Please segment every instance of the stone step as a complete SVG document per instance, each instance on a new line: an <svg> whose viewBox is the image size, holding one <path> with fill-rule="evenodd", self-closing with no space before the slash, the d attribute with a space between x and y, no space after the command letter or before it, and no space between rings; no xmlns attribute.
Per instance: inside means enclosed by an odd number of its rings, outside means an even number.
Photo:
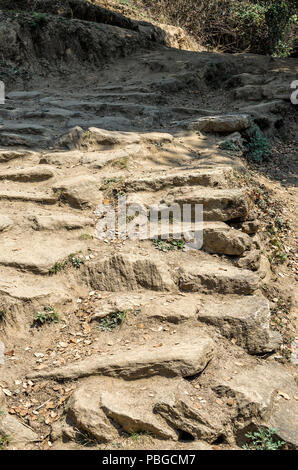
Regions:
<svg viewBox="0 0 298 470"><path fill-rule="evenodd" d="M22 182L34 182L43 181L51 178L55 176L54 171L48 166L42 165L33 167L29 167L17 170L8 170L5 172L0 172L0 180L6 180Z"/></svg>
<svg viewBox="0 0 298 470"><path fill-rule="evenodd" d="M231 114L229 115L225 115L209 116L201 117L195 120L189 120L181 121L175 125L179 127L183 127L189 130L194 131L226 133L230 133L237 132L245 130L251 126L250 116L247 114Z"/></svg>
<svg viewBox="0 0 298 470"><path fill-rule="evenodd" d="M9 123L11 124L6 123L6 124L0 127L0 135L3 133L21 133L28 134L41 135L47 133L48 129L45 127L38 124L14 123L16 124Z"/></svg>
<svg viewBox="0 0 298 470"><path fill-rule="evenodd" d="M62 167L68 167L80 164L89 168L100 169L111 162L129 158L141 150L141 146L137 144L134 145L129 145L122 149L121 148L104 151L83 152L78 150L59 152L46 153L41 156L40 161L41 164L45 164L54 165Z"/></svg>
<svg viewBox="0 0 298 470"><path fill-rule="evenodd" d="M0 200L19 201L28 202L32 202L44 204L55 204L57 201L57 197L53 195L45 194L47 193L33 192L21 191L1 189L0 187Z"/></svg>
<svg viewBox="0 0 298 470"><path fill-rule="evenodd" d="M268 300L261 296L245 296L220 299L202 298L196 303L197 307L197 317L200 322L217 327L223 335L230 339L234 339L239 346L243 347L251 354L259 354L269 352L274 350L281 344L281 338L278 333L270 330L270 310Z"/></svg>
<svg viewBox="0 0 298 470"><path fill-rule="evenodd" d="M80 209L96 206L102 202L103 197L100 191L99 192L100 185L98 181L95 177L87 175L83 175L81 176L77 176L65 179L55 184L52 188L54 192L59 198L63 202L68 203L72 207Z"/></svg>
<svg viewBox="0 0 298 470"><path fill-rule="evenodd" d="M27 100L32 100L40 98L41 94L41 92L39 91L15 91L7 93L6 97L10 100L20 100L23 102L24 100L29 101Z"/></svg>
<svg viewBox="0 0 298 470"><path fill-rule="evenodd" d="M129 145L140 144L140 143L161 144L172 142L173 138L172 134L153 132L145 133L114 131L92 127L89 127L87 131L85 131L78 126L76 126L60 137L57 142L58 147L62 148L65 147L71 150L76 148L83 150L107 150L118 147L124 147Z"/></svg>
<svg viewBox="0 0 298 470"><path fill-rule="evenodd" d="M4 237L1 241L2 250L0 254L0 265L14 268L24 272L30 272L43 275L49 274L49 270L58 262L63 262L70 254L79 252L83 245L78 239L70 241L66 239L49 237L46 239L44 235L37 233L31 235L29 239L21 239L17 240Z"/></svg>
<svg viewBox="0 0 298 470"><path fill-rule="evenodd" d="M139 379L157 375L167 377L185 377L192 376L201 372L212 358L214 351L214 344L210 337L200 332L200 328L189 331L187 336L180 334L164 336L163 345L146 344L146 348L141 345L134 345L134 349L126 349L118 345L116 349L112 351L113 355L94 355L83 361L47 371L40 371L30 374L30 378L52 378L56 380L69 380L96 375L102 375L114 377L120 377L126 380Z"/></svg>
<svg viewBox="0 0 298 470"><path fill-rule="evenodd" d="M102 319L117 311L124 311L127 313L133 313L137 312L137 316L138 320L147 322L151 320L164 321L171 323L178 324L197 319L196 318L197 305L201 302L202 294L190 294L186 295L178 292L174 293L150 291L144 291L140 292L120 292L115 295L115 293L104 292L100 299L92 301L92 321L97 321Z"/></svg>
<svg viewBox="0 0 298 470"><path fill-rule="evenodd" d="M229 264L222 263L211 258L210 261L204 260L195 262L195 258L193 263L186 262L181 265L180 273L178 276L178 284L180 289L184 292L192 292L232 294L247 295L254 293L259 287L260 283L260 279L256 273L245 269L241 269Z"/></svg>
<svg viewBox="0 0 298 470"><path fill-rule="evenodd" d="M136 291L142 289L146 289L158 291L179 291L175 283L171 271L166 263L156 251L146 257L131 253L129 254L118 254L105 256L90 262L86 266L84 282L93 289L113 292Z"/></svg>
<svg viewBox="0 0 298 470"><path fill-rule="evenodd" d="M35 153L27 150L15 150L3 149L5 150L0 150L0 163L5 163L10 161L14 159L17 159L35 155Z"/></svg>
<svg viewBox="0 0 298 470"><path fill-rule="evenodd" d="M134 128L139 128L139 119L130 119L126 117L122 116L115 116L110 116L96 117L92 116L90 117L86 116L81 119L76 118L70 119L67 123L67 128L71 128L77 126L87 129L90 127L102 128L107 130L116 131L128 131ZM144 124L143 120L142 122L143 126Z"/></svg>
<svg viewBox="0 0 298 470"><path fill-rule="evenodd" d="M37 215L30 218L33 223L33 228L38 231L47 231L68 230L83 229L87 227L93 226L95 223L93 219L91 218L75 215L67 213L47 215Z"/></svg>
<svg viewBox="0 0 298 470"><path fill-rule="evenodd" d="M146 324L151 321L154 325L160 322L179 324L188 323L191 328L196 318L201 324L210 325L217 328L221 334L247 350L249 354L260 354L272 351L280 345L281 337L277 332L270 330L270 310L268 300L260 295L241 296L233 295L222 295L212 296L199 293L192 294L148 292L120 293L115 294L103 293L100 299L96 300L92 303L92 321L99 321L117 311L136 314L139 322Z"/></svg>
<svg viewBox="0 0 298 470"><path fill-rule="evenodd" d="M219 169L221 170L213 169L191 170L193 171L186 170L173 173L167 171L165 174L152 174L148 177L144 177L136 179L126 179L124 183L124 188L128 191L158 191L171 186L190 186L194 185L203 186L219 187L227 185L226 179L232 174L232 168Z"/></svg>
<svg viewBox="0 0 298 470"><path fill-rule="evenodd" d="M72 110L84 110L84 112L92 112L98 116L111 115L125 115L128 117L135 117L136 115L149 116L155 115L157 113L163 113L162 108L155 106L143 104L127 102L123 101L122 102L104 101L89 100L84 101L80 100L56 100L49 103L53 107L61 107L65 109Z"/></svg>
<svg viewBox="0 0 298 470"><path fill-rule="evenodd" d="M4 146L14 146L18 147L19 146L33 148L43 148L49 145L51 141L51 137L42 135L28 134L16 133L4 132L0 132L0 144Z"/></svg>
<svg viewBox="0 0 298 470"><path fill-rule="evenodd" d="M217 438L221 430L219 420L215 417L208 416L204 410L200 410L196 407L197 397L197 391L191 384L180 378L166 378L157 376L150 379L140 379L136 381L126 381L114 378L93 377L88 379L76 389L69 401L67 412L67 421L82 431L86 431L99 442L106 442L113 441L118 435L119 429L130 434L146 432L157 438L177 441L184 432L188 432L194 439L202 439L213 442ZM175 414L168 409L170 403L175 409Z"/></svg>
<svg viewBox="0 0 298 470"><path fill-rule="evenodd" d="M35 107L32 109L23 110L24 119L43 119L43 121L49 121L56 120L69 122L70 118L83 118L86 114L80 111L73 111L61 108L52 108L48 109L48 108L43 109L43 108L38 109Z"/></svg>
<svg viewBox="0 0 298 470"><path fill-rule="evenodd" d="M185 241L186 245L196 243L196 239L201 241L201 245L196 248L202 249L210 253L223 254L233 256L240 256L245 252L252 249L253 246L251 238L245 233L239 230L234 229L222 222L204 222L201 224L192 224L170 223L164 220L159 223L147 223L146 226L142 225L140 229L136 229L134 225L138 223L138 219L134 219L128 225L127 235L131 237L131 234L135 231L138 233L137 238L141 240L156 239L173 241L177 240L181 240Z"/></svg>
<svg viewBox="0 0 298 470"><path fill-rule="evenodd" d="M16 271L9 268L2 268L0 276L0 286L1 308L3 312L5 322L4 327L6 333L11 327L13 336L16 334L16 327L19 332L24 332L28 335L28 329L32 324L35 314L46 306L53 306L60 312L71 303L74 290L73 285L70 293L69 285L64 287L62 280L57 283L57 279L53 277L39 277L30 273L18 272L16 277Z"/></svg>
<svg viewBox="0 0 298 470"><path fill-rule="evenodd" d="M185 204L190 204L192 207L192 216L195 216L195 205L199 204L203 205L203 216L205 221L229 221L235 219L246 219L249 212L249 206L246 191L241 189L226 189L196 188L189 188L185 187L180 190L174 191L165 196L161 202L170 205L178 204L181 208Z"/></svg>
<svg viewBox="0 0 298 470"><path fill-rule="evenodd" d="M220 397L233 396L235 405L234 418L237 424L237 429L236 436L239 443L243 445L245 440L244 436L247 431L258 427L276 429L276 436L281 440L287 443L290 449L297 449L298 445L297 426L293 417L298 415L298 405L297 398L298 388L293 377L280 365L273 363L258 364L240 368L231 361L224 369L214 374L214 384L211 385L213 389ZM240 414L245 419L238 420Z"/></svg>

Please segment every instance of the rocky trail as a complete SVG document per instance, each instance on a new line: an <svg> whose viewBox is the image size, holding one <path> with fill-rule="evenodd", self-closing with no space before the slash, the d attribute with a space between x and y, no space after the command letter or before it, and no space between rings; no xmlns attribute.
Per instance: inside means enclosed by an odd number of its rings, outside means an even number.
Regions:
<svg viewBox="0 0 298 470"><path fill-rule="evenodd" d="M289 84L297 74L297 59L282 60L250 55L232 55L178 50L155 43L153 47L132 51L125 58L109 59L96 71L87 73L84 81L51 76L38 78L31 87L7 90L5 105L0 105L0 338L6 347L5 364L0 366L0 410L0 432L10 438L9 447L35 449L126 448L176 448L185 449L240 448L246 441L245 434L260 427L277 429L276 435L290 450L297 447L298 391L292 369L280 364L275 355L282 342L281 334L272 327L270 305L263 288L272 275L260 232L260 221L250 192L241 182L247 166L239 151L223 150L222 142L240 142L255 121L270 138L283 131L285 116L293 112L289 94ZM184 237L178 245L172 242L178 228L175 219L170 221L170 241L152 241L147 233L140 239L96 237L96 228L101 216L98 206L117 207L117 196L125 196L129 208L137 203L147 217L152 206L163 218L170 204L182 209L184 204L204 206L204 239L202 250L187 249ZM122 39L130 31L118 26L101 25L107 36L119 34ZM133 222L133 216L127 215L126 223ZM152 231L159 236L157 225Z"/></svg>

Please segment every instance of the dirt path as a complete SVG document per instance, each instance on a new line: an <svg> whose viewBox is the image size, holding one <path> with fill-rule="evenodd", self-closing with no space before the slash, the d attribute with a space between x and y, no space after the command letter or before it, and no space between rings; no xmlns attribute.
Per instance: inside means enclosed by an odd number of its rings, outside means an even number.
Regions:
<svg viewBox="0 0 298 470"><path fill-rule="evenodd" d="M295 299L292 294L297 277L294 165L295 153L294 116L288 93L289 80L297 73L297 60L275 61L263 57L189 52L161 47L153 51L139 51L123 59L108 62L94 73L69 75L64 81L51 75L32 82L29 90L9 90L5 105L0 107L0 241L0 340L4 343L6 354L0 377L4 415L0 421L0 434L9 436L11 448L194 448L236 448L244 444L246 431L261 426L278 429L277 434L290 449L298 446L294 418L298 395L294 377ZM125 218L132 228L136 221L132 208L136 203L147 219L152 206L160 218L167 217L166 206L204 205L204 249L190 250L186 239L175 242L178 220L170 218L170 241L154 241L146 233L141 240L97 238L96 227L107 208L117 208L119 196L125 196L131 212ZM266 166L266 177L248 167L238 148L223 149L220 143L235 131L237 143L250 127L252 117L274 143L275 154L282 151L282 140L275 140L278 132L293 133L288 141L290 161L286 167L281 157L281 176ZM275 222L284 209L280 232L269 238L266 231L270 220ZM268 258L276 241L283 244L270 265ZM286 248L287 263L278 264L282 259Z"/></svg>

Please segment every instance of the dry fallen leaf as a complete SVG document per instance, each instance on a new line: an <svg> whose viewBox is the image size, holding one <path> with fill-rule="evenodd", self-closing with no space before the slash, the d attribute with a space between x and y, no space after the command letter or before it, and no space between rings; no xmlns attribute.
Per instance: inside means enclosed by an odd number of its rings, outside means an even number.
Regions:
<svg viewBox="0 0 298 470"><path fill-rule="evenodd" d="M14 356L14 350L9 351L5 352L5 356Z"/></svg>
<svg viewBox="0 0 298 470"><path fill-rule="evenodd" d="M289 394L288 396L285 392L281 391L278 391L278 395L282 397L287 400L290 400Z"/></svg>

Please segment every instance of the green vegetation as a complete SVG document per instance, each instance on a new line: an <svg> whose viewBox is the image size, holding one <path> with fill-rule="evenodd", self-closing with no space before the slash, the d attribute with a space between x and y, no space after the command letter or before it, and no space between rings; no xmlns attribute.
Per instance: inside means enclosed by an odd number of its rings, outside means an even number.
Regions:
<svg viewBox="0 0 298 470"><path fill-rule="evenodd" d="M161 21L167 22L184 28L202 44L212 48L216 47L227 52L239 52L243 51L261 54L267 54L286 57L291 53L294 47L297 30L297 0L211 0L207 2L203 0L143 0L143 4Z"/></svg>
<svg viewBox="0 0 298 470"><path fill-rule="evenodd" d="M68 258L68 262L74 267L77 269L79 269L82 264L84 264L84 261L79 257L75 254L70 254Z"/></svg>
<svg viewBox="0 0 298 470"><path fill-rule="evenodd" d="M154 239L153 238L152 243L159 251L168 252L166 251L181 250L185 247L185 242L182 240L166 240L166 241L159 239Z"/></svg>
<svg viewBox="0 0 298 470"><path fill-rule="evenodd" d="M48 21L48 17L47 13L39 12L34 12L36 11L28 13L28 16L25 16L24 19L24 24L28 24L31 28L37 28L38 26L42 26L46 24Z"/></svg>
<svg viewBox="0 0 298 470"><path fill-rule="evenodd" d="M5 450L8 446L10 442L10 437L6 435L0 435L0 450Z"/></svg>
<svg viewBox="0 0 298 470"><path fill-rule="evenodd" d="M46 306L48 307L44 307L44 310L37 313L34 318L34 323L41 325L45 324L46 323L58 323L60 319L60 316L52 306Z"/></svg>
<svg viewBox="0 0 298 470"><path fill-rule="evenodd" d="M256 432L252 433L250 432L245 435L251 442L243 446L243 449L248 450L277 450L281 448L285 445L285 442L279 441L274 440L274 436L278 429L269 428L266 430L259 428Z"/></svg>
<svg viewBox="0 0 298 470"><path fill-rule="evenodd" d="M52 267L51 269L50 267L49 274L51 275L56 274L60 271L62 270L65 265L64 263L56 262Z"/></svg>
<svg viewBox="0 0 298 470"><path fill-rule="evenodd" d="M262 133L259 127L254 123L253 123L249 129L245 133L245 140L246 150L245 155L248 161L256 163L261 163L267 160L272 154L269 141Z"/></svg>
<svg viewBox="0 0 298 470"><path fill-rule="evenodd" d="M122 196L125 194L124 187L124 178L122 177L112 177L104 179L103 186L103 188L105 195L106 198L115 199L120 196Z"/></svg>
<svg viewBox="0 0 298 470"><path fill-rule="evenodd" d="M84 262L76 253L74 253L69 255L67 259L60 262L56 262L50 269L49 271L49 275L54 275L56 274L65 268L70 265L78 270Z"/></svg>
<svg viewBox="0 0 298 470"><path fill-rule="evenodd" d="M117 311L115 312L114 312L108 316L100 320L99 325L99 329L102 331L111 331L123 323L124 320L126 315L126 312L121 311Z"/></svg>
<svg viewBox="0 0 298 470"><path fill-rule="evenodd" d="M80 233L79 239L82 240L86 240L93 239L93 236L91 234L87 233L82 233L81 235Z"/></svg>
<svg viewBox="0 0 298 470"><path fill-rule="evenodd" d="M116 159L111 162L111 165L114 167L121 169L127 169L129 161L129 157L122 157L117 159Z"/></svg>
<svg viewBox="0 0 298 470"><path fill-rule="evenodd" d="M138 432L134 432L130 434L129 438L134 441L136 442L144 440L144 438L150 438L151 436L151 434L147 431L140 431Z"/></svg>

